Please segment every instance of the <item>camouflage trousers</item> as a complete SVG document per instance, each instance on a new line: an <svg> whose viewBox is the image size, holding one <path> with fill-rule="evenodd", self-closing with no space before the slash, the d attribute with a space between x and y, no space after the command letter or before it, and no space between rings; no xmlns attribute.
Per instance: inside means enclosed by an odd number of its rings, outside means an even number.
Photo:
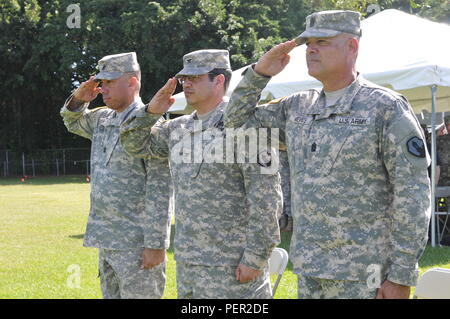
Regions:
<svg viewBox="0 0 450 319"><path fill-rule="evenodd" d="M298 298L301 299L375 299L377 292L377 288L369 288L366 281L357 281L339 280L323 279L298 275Z"/></svg>
<svg viewBox="0 0 450 319"><path fill-rule="evenodd" d="M267 270L264 270L261 276L250 282L246 283L241 283L235 279L235 274L236 266L211 266L195 265L177 262L176 268L177 272L177 283L178 299L268 299L272 298L272 292L269 274Z"/></svg>
<svg viewBox="0 0 450 319"><path fill-rule="evenodd" d="M166 279L165 270L165 262L151 269L140 269L142 248L130 250L117 250L99 249L99 270L102 292L104 299L157 299L161 298L164 292Z"/></svg>

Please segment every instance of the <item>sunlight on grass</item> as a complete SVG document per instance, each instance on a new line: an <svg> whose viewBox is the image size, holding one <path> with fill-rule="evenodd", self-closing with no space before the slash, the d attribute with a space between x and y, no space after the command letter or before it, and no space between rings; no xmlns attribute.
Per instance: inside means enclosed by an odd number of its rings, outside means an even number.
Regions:
<svg viewBox="0 0 450 319"><path fill-rule="evenodd" d="M89 197L90 185L83 176L67 177L32 178L22 182L18 179L0 179L0 217L2 221L0 225L0 298L4 299L27 298L44 299L63 298L101 298L100 285L98 275L98 249L82 247L89 209ZM419 263L421 273L433 267L450 268L450 247L427 248ZM287 269L282 278L275 296L279 299L292 299L297 297L297 277L292 272L292 265L289 261ZM177 298L175 264L173 257L173 246L168 252L166 291L163 298L172 299ZM279 245L289 251L290 233L282 233L282 243ZM79 270L79 288L73 285L74 268ZM272 281L276 281L276 276L271 276Z"/></svg>

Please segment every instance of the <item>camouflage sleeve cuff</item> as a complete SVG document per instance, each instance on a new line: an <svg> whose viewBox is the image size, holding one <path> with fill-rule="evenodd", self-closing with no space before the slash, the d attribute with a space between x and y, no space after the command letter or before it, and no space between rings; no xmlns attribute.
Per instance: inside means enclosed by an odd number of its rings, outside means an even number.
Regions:
<svg viewBox="0 0 450 319"><path fill-rule="evenodd" d="M74 109L72 110L67 107L69 105L73 98L73 93L71 93L69 97L66 100L61 110L61 114L68 113L80 113L87 109L90 103L88 102L86 102L82 104L76 109Z"/></svg>
<svg viewBox="0 0 450 319"><path fill-rule="evenodd" d="M243 77L235 89L230 97L230 101L224 116L224 123L225 127L232 128L240 127L246 123L255 112L262 91L270 79L255 72L252 67L249 67L242 73Z"/></svg>
<svg viewBox="0 0 450 319"><path fill-rule="evenodd" d="M245 249L244 253L239 263L252 268L254 269L261 270L267 265L267 264L269 256L264 256L256 254L248 249Z"/></svg>
<svg viewBox="0 0 450 319"><path fill-rule="evenodd" d="M413 269L409 269L402 267L398 265L392 264L388 270L387 279L388 280L395 283L406 286L416 286L417 280L419 275L419 271L417 268Z"/></svg>
<svg viewBox="0 0 450 319"><path fill-rule="evenodd" d="M156 249L168 249L170 245L170 239L162 240L153 240L150 238L145 238L144 242L144 246L145 248Z"/></svg>
<svg viewBox="0 0 450 319"><path fill-rule="evenodd" d="M145 107L143 107L138 110L135 113L132 117L123 123L121 130L122 131L126 131L132 129L138 128L143 129L150 128L161 118L161 114L153 114L146 112Z"/></svg>
<svg viewBox="0 0 450 319"><path fill-rule="evenodd" d="M146 111L148 105L144 105L144 106L138 109L135 113L135 117L138 118L151 118L156 117L159 119L161 116L161 114L156 114L150 113Z"/></svg>
<svg viewBox="0 0 450 319"><path fill-rule="evenodd" d="M261 90L265 88L265 87L268 83L270 81L271 77L261 75L255 72L252 65L252 67L247 68L244 72L244 78L246 82L247 86L256 88Z"/></svg>

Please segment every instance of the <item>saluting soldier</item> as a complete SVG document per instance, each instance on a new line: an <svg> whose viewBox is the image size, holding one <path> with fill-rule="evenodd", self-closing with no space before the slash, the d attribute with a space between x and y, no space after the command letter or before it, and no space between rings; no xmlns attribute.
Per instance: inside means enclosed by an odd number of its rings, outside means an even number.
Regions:
<svg viewBox="0 0 450 319"><path fill-rule="evenodd" d="M119 141L120 124L133 114L144 107L139 95L141 75L135 52L105 56L98 63L99 73L80 85L68 98L61 111L64 122L69 131L91 140L91 207L83 246L99 248L99 271L103 298L161 298L164 292L166 278L165 273L166 250L169 246L170 236L170 219L169 202L171 191L170 173L167 160L163 159L152 159L146 160L134 158L126 153ZM88 109L89 103L100 93L106 106L94 109Z"/></svg>
<svg viewBox="0 0 450 319"><path fill-rule="evenodd" d="M430 185L426 170L430 160L425 148L423 133L408 101L398 93L364 80L355 67L361 34L360 13L349 11L323 11L307 16L306 30L294 40L279 44L262 56L256 64L247 69L244 77L232 95L225 116L225 127L238 127L244 124L257 127L280 128L280 139L285 139L290 163L292 194L293 235L291 241L290 256L298 277L298 298L409 298L410 286L417 284L418 262L427 242L427 228L430 215ZM256 106L260 93L272 76L278 74L289 62L289 52L300 44L306 44L306 60L309 74L323 83L323 89L302 91L264 105Z"/></svg>
<svg viewBox="0 0 450 319"><path fill-rule="evenodd" d="M267 269L268 259L273 248L281 241L277 220L281 211L282 197L278 172L265 173L260 169L272 165L268 160L238 163L233 159L238 156L236 147L232 153L221 148L226 144L226 133L223 127L223 114L226 104L224 96L231 77L231 70L228 50L198 50L183 56L184 68L161 89L144 109L123 124L121 130L121 142L129 153L139 157L169 157L174 186L175 226L174 254L177 265L177 282L178 298L271 298L271 287ZM182 84L187 103L195 109L194 113L156 124L159 117L170 108L174 100L173 95L178 80ZM213 156L212 148L218 152ZM226 160L229 155L234 161ZM213 157L207 160L207 153Z"/></svg>

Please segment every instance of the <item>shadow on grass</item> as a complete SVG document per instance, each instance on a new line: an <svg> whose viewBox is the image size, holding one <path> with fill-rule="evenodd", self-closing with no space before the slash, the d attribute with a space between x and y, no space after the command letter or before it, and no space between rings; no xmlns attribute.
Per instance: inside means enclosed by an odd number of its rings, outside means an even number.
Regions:
<svg viewBox="0 0 450 319"><path fill-rule="evenodd" d="M63 184L72 183L83 184L87 184L86 176L80 175L68 175L64 176L48 176L30 177L26 179L22 183L21 178L23 177L14 177L0 178L0 186L23 185L44 185Z"/></svg>
<svg viewBox="0 0 450 319"><path fill-rule="evenodd" d="M434 266L439 267L439 265L443 265L450 264L450 247L446 246L439 247L439 246L435 247L431 247L431 245L427 245L425 251L421 257L419 261L419 267L432 267Z"/></svg>
<svg viewBox="0 0 450 319"><path fill-rule="evenodd" d="M74 239L82 239L84 238L84 234L80 234L78 235L70 235L69 238Z"/></svg>

